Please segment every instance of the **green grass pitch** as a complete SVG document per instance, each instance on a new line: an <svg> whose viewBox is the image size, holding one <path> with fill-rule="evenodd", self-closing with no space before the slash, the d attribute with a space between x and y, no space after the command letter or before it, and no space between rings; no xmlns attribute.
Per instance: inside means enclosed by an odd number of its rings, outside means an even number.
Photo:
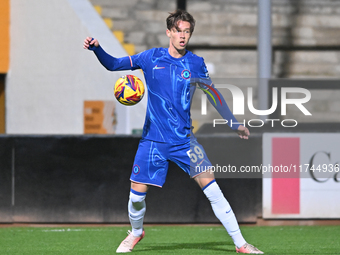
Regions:
<svg viewBox="0 0 340 255"><path fill-rule="evenodd" d="M119 244L126 236L126 232L130 227L114 227L110 226L92 227L72 226L74 227L8 227L0 228L0 255L7 255L17 254L24 255L73 254L89 255L104 254L114 254ZM236 254L233 243L223 227L217 226L151 226L145 226L146 235L144 239L136 246L132 254ZM340 254L340 226L278 226L272 227L242 226L241 230L246 239L267 254Z"/></svg>

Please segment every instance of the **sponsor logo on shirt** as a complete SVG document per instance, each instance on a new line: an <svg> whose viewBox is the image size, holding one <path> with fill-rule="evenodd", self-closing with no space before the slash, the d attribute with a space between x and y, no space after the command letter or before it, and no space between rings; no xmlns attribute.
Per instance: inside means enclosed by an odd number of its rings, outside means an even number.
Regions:
<svg viewBox="0 0 340 255"><path fill-rule="evenodd" d="M166 67L158 67L158 65L157 65L152 69L157 69L155 70L160 69L164 69Z"/></svg>

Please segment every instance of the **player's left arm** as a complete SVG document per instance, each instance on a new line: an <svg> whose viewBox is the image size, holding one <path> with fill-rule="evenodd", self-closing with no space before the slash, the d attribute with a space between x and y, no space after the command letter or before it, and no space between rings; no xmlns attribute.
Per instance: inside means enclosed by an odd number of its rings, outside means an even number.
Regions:
<svg viewBox="0 0 340 255"><path fill-rule="evenodd" d="M239 123L231 111L229 107L221 93L216 89L209 76L209 74L203 58L201 58L201 63L199 73L199 78L197 83L202 90L203 90L207 97L210 102L224 119L228 121L229 127L237 133L241 139L248 139L250 133L248 129Z"/></svg>
<svg viewBox="0 0 340 255"><path fill-rule="evenodd" d="M229 127L233 130L238 134L241 139L248 139L248 138L250 134L249 129L243 126L244 125L239 124L237 120L231 111L223 96L218 89L214 88L214 85L211 86L206 89L211 92L210 94L206 93L207 97L209 101L223 118L228 121Z"/></svg>

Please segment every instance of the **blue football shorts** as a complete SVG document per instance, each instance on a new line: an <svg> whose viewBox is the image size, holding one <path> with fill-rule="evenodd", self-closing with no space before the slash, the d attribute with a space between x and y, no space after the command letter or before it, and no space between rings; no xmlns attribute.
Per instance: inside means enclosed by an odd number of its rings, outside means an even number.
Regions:
<svg viewBox="0 0 340 255"><path fill-rule="evenodd" d="M144 184L162 187L165 182L168 170L169 161L173 161L175 163L185 172L193 178L206 171L211 165L211 164L202 146L197 142L196 138L191 138L187 143L178 145L168 143L164 143L143 139L140 141L134 162L130 179L131 181Z"/></svg>

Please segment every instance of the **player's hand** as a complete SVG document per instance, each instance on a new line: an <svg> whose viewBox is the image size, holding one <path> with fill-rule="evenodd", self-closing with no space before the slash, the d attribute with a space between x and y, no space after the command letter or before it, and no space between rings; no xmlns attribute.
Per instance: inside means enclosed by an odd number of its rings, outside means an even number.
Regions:
<svg viewBox="0 0 340 255"><path fill-rule="evenodd" d="M83 47L85 48L83 49L88 49L92 46L98 47L99 46L99 42L97 41L98 40L91 37L87 37L84 41Z"/></svg>
<svg viewBox="0 0 340 255"><path fill-rule="evenodd" d="M248 139L248 138L250 134L249 130L247 130L249 129L243 126L241 124L238 128L237 132L240 138L243 139Z"/></svg>

